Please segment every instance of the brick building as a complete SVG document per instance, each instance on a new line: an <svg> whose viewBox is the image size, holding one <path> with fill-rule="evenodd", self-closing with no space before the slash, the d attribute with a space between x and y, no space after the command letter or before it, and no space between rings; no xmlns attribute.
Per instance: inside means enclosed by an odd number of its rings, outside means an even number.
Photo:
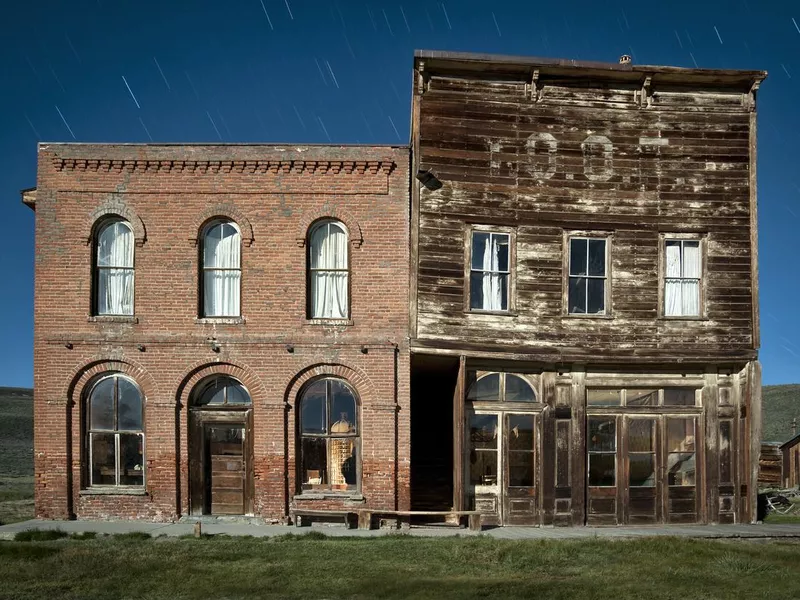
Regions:
<svg viewBox="0 0 800 600"><path fill-rule="evenodd" d="M174 519L185 515L250 514L279 522L300 510L478 512L486 523L560 525L753 521L760 424L755 98L765 72L691 69L418 51L414 65L411 147L41 144L37 187L22 194L36 212L35 387L36 512L41 517Z"/></svg>
<svg viewBox="0 0 800 600"><path fill-rule="evenodd" d="M251 514L283 522L293 507L365 506L399 510L409 506L408 313L408 149L403 147L40 144L37 187L22 196L36 212L35 321L35 515L45 518L139 518L162 520L197 514Z"/></svg>

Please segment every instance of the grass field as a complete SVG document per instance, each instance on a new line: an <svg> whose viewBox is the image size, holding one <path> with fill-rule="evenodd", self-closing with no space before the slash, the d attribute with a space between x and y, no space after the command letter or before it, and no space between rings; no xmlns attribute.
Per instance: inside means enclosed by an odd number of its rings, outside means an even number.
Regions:
<svg viewBox="0 0 800 600"><path fill-rule="evenodd" d="M8 523L33 518L33 413L32 390L16 388L0 388L0 523Z"/></svg>
<svg viewBox="0 0 800 600"><path fill-rule="evenodd" d="M321 538L320 534L309 536L286 536L279 538L143 539L139 536L54 541L0 542L0 598L331 598L538 598L690 599L699 598L800 598L800 545L788 543L719 542L665 538L624 541L505 541L486 537L433 539L392 536L380 538Z"/></svg>

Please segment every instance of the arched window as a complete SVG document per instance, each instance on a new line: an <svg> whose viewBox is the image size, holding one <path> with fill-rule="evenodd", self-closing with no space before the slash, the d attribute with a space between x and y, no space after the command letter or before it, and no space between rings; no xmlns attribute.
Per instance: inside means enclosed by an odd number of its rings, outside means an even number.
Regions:
<svg viewBox="0 0 800 600"><path fill-rule="evenodd" d="M358 427L357 404L354 392L346 383L337 379L321 379L313 382L302 391L299 404L299 430L300 474L301 490L358 490Z"/></svg>
<svg viewBox="0 0 800 600"><path fill-rule="evenodd" d="M309 250L308 265L309 303L308 310L309 318L347 319L349 315L349 300L348 235L342 222L331 220L318 221L310 230L308 246Z"/></svg>
<svg viewBox="0 0 800 600"><path fill-rule="evenodd" d="M123 375L115 373L100 378L92 385L86 397L85 425L86 433L87 482L89 486L144 486L144 464L143 398L138 386L130 379Z"/></svg>
<svg viewBox="0 0 800 600"><path fill-rule="evenodd" d="M512 402L537 402L536 393L531 383L518 375L507 373L487 373L477 377L470 387L467 394L467 400L475 402L499 401Z"/></svg>
<svg viewBox="0 0 800 600"><path fill-rule="evenodd" d="M214 221L205 226L202 236L202 317L240 317L240 301L241 267L240 263L241 237L238 227L230 221Z"/></svg>
<svg viewBox="0 0 800 600"><path fill-rule="evenodd" d="M200 389L193 402L194 406L249 406L252 402L249 394L245 388L239 381L227 376L218 376L210 379L205 386Z"/></svg>
<svg viewBox="0 0 800 600"><path fill-rule="evenodd" d="M97 230L95 241L95 292L94 307L96 315L133 315L134 297L134 236L130 225L122 219L112 219L104 222Z"/></svg>

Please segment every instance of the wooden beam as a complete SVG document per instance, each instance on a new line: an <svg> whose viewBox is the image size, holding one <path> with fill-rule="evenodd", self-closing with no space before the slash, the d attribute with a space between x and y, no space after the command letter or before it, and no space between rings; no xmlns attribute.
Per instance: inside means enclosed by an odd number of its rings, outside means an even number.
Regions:
<svg viewBox="0 0 800 600"><path fill-rule="evenodd" d="M748 396L747 417L749 424L749 462L750 476L747 482L748 504L750 508L750 516L751 522L755 523L757 519L757 502L758 482L759 460L761 444L762 425L761 366L759 361L750 362L748 377Z"/></svg>
<svg viewBox="0 0 800 600"><path fill-rule="evenodd" d="M753 91L752 110L750 114L749 153L750 164L749 173L750 219L751 281L752 305L752 324L753 348L758 349L760 345L759 298L758 261L757 200L757 169L756 165L757 151L757 123L755 105L755 91Z"/></svg>
<svg viewBox="0 0 800 600"><path fill-rule="evenodd" d="M701 482L703 477L698 482L698 492L705 497L705 501L701 505L702 512L700 517L705 514L707 522L718 522L719 516L719 449L718 388L717 373L715 369L709 369L705 376L705 385L702 391L702 403L705 414L705 446L706 452L704 486Z"/></svg>
<svg viewBox="0 0 800 600"><path fill-rule="evenodd" d="M464 463L463 458L465 450L464 445L464 402L466 379L466 357L462 355L459 360L459 366L453 401L453 511L463 511L464 503Z"/></svg>
<svg viewBox="0 0 800 600"><path fill-rule="evenodd" d="M572 373L571 406L572 410L572 431L570 452L573 459L571 465L571 503L572 525L584 525L586 517L586 427L585 406L585 381L586 375L585 368L581 366L573 366Z"/></svg>

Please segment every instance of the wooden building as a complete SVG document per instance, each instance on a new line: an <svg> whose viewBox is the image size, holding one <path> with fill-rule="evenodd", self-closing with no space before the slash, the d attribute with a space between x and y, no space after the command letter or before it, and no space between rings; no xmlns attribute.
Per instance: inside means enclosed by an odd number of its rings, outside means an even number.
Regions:
<svg viewBox="0 0 800 600"><path fill-rule="evenodd" d="M755 519L761 411L757 270L756 187L756 92L766 73L598 63L425 51L415 55L412 112L411 315L411 508L481 510L487 523L549 525L748 522Z"/></svg>
<svg viewBox="0 0 800 600"><path fill-rule="evenodd" d="M800 433L780 446L780 450L782 455L782 485L784 488L797 487L800 483Z"/></svg>

